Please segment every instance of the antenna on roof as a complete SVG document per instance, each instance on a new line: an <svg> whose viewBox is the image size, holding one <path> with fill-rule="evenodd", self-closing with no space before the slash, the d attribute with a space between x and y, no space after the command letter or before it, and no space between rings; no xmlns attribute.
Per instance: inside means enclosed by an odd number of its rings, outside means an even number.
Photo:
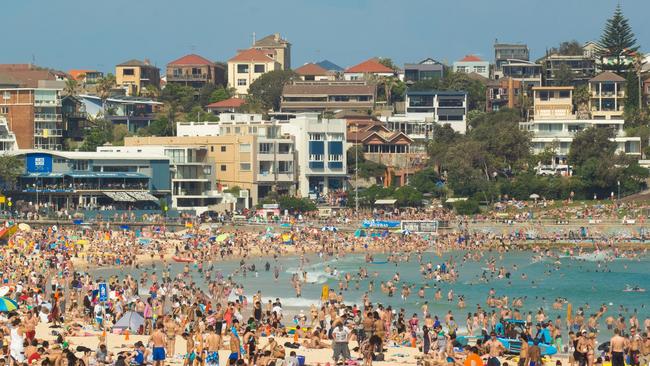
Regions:
<svg viewBox="0 0 650 366"><path fill-rule="evenodd" d="M256 42L256 34L254 31L252 34L252 46L254 46Z"/></svg>

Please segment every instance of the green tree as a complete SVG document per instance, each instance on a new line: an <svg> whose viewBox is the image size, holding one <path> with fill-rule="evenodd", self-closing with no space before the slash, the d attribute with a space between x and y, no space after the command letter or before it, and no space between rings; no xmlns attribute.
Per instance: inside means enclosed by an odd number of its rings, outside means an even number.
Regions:
<svg viewBox="0 0 650 366"><path fill-rule="evenodd" d="M109 97L112 90L116 85L116 79L114 75L109 73L103 77L98 81L97 86L97 91L103 102Z"/></svg>
<svg viewBox="0 0 650 366"><path fill-rule="evenodd" d="M481 110L485 110L486 86L480 81L472 78L467 74L450 71L442 81L443 90L452 91L464 91L468 93L468 110L476 109Z"/></svg>
<svg viewBox="0 0 650 366"><path fill-rule="evenodd" d="M214 90L211 94L209 99L209 103L213 103L218 102L232 98L234 94L234 89L225 87L222 86Z"/></svg>
<svg viewBox="0 0 650 366"><path fill-rule="evenodd" d="M20 159L19 157L5 153L5 154L0 155L0 180L5 188L12 187L14 186L19 176L23 173L24 167L23 159Z"/></svg>
<svg viewBox="0 0 650 366"><path fill-rule="evenodd" d="M312 201L307 198L299 198L291 196L281 196L278 200L278 204L282 210L287 210L292 211L303 212L316 211L316 206L313 201Z"/></svg>
<svg viewBox="0 0 650 366"><path fill-rule="evenodd" d="M586 163L589 159L602 160L611 160L616 149L616 143L610 140L614 137L614 131L606 128L598 128L592 127L579 132L575 136L571 144L568 157L569 163L575 167L579 167Z"/></svg>
<svg viewBox="0 0 650 366"><path fill-rule="evenodd" d="M479 204L476 200L468 199L469 200L459 201L454 203L453 206L457 214L462 215L471 215L476 214L480 212Z"/></svg>
<svg viewBox="0 0 650 366"><path fill-rule="evenodd" d="M118 125L115 125L112 130L112 144L118 146L123 146L124 144L124 139L125 137L130 135L130 133L127 126L122 124Z"/></svg>
<svg viewBox="0 0 650 366"><path fill-rule="evenodd" d="M63 90L63 94L70 96L74 96L78 94L79 85L78 81L72 78L67 78L65 81L65 86Z"/></svg>
<svg viewBox="0 0 650 366"><path fill-rule="evenodd" d="M561 42L558 47L554 47L549 50L549 54L554 54L566 56L576 56L583 55L584 51L580 43L576 40L567 41Z"/></svg>
<svg viewBox="0 0 650 366"><path fill-rule="evenodd" d="M628 72L626 75L626 83L625 87L626 89L625 93L626 98L625 100L624 111L627 117L625 122L628 122L628 119L638 121L638 119L634 116L640 113L639 108L639 95L641 91L639 89L639 84L637 79L637 75L633 72Z"/></svg>
<svg viewBox="0 0 650 366"><path fill-rule="evenodd" d="M392 197L397 200L396 204L401 207L418 207L422 205L422 201L423 197L422 193L413 187L408 185L397 188L393 193Z"/></svg>
<svg viewBox="0 0 650 366"><path fill-rule="evenodd" d="M168 85L161 91L160 100L165 103L167 107L174 111L178 111L186 113L192 110L193 107L200 104L197 99L197 91L192 87L174 83Z"/></svg>
<svg viewBox="0 0 650 366"><path fill-rule="evenodd" d="M413 187L418 191L422 193L432 193L436 196L440 196L441 191L442 193L442 188L438 186L438 182L441 180L440 176L436 170L432 168L426 168L418 171L414 174L409 177L409 184Z"/></svg>
<svg viewBox="0 0 650 366"><path fill-rule="evenodd" d="M590 114L589 107L590 93L587 85L580 85L574 90L573 97L573 103L576 110L578 119L589 119Z"/></svg>
<svg viewBox="0 0 650 366"><path fill-rule="evenodd" d="M200 106L196 105L187 113L185 115L184 119L188 121L192 121L196 120L198 122L206 122L204 121L214 122L219 121L219 117L214 114L206 111Z"/></svg>
<svg viewBox="0 0 650 366"><path fill-rule="evenodd" d="M113 141L113 126L112 122L102 119L100 119L92 122L92 126L86 134L82 144L80 147L80 150L85 151L96 151L97 147Z"/></svg>
<svg viewBox="0 0 650 366"><path fill-rule="evenodd" d="M253 82L250 86L248 91L250 96L261 102L263 107L269 110L279 110L282 93L284 85L293 80L296 76L295 72L288 70L277 70L265 73Z"/></svg>
<svg viewBox="0 0 650 366"><path fill-rule="evenodd" d="M601 58L607 58L614 59L614 64L603 63L602 67L606 70L611 70L620 74L630 66L625 64L625 59L633 56L639 48L637 41L628 20L623 14L619 3L616 8L612 17L607 20L602 34L599 43L600 54Z"/></svg>

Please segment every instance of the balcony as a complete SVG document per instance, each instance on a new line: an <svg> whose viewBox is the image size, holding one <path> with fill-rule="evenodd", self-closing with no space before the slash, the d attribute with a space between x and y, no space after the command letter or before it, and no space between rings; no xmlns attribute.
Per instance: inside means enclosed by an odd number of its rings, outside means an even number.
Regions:
<svg viewBox="0 0 650 366"><path fill-rule="evenodd" d="M34 120L37 121L58 121L58 122L62 121L62 115L60 114L39 113L38 113L34 114Z"/></svg>
<svg viewBox="0 0 650 366"><path fill-rule="evenodd" d="M169 82L173 82L178 81L176 82L197 81L201 81L206 82L210 80L208 74L167 74L167 81Z"/></svg>
<svg viewBox="0 0 650 366"><path fill-rule="evenodd" d="M42 137L46 138L51 137L62 137L62 130L60 129L36 129L34 133L35 138L36 137Z"/></svg>
<svg viewBox="0 0 650 366"><path fill-rule="evenodd" d="M262 172L257 175L257 182L290 182L294 181L294 177L293 173L289 172L281 173L266 172L262 173Z"/></svg>
<svg viewBox="0 0 650 366"><path fill-rule="evenodd" d="M54 107L62 106L61 105L61 101L60 99L54 100L43 100L35 99L34 102L34 106Z"/></svg>

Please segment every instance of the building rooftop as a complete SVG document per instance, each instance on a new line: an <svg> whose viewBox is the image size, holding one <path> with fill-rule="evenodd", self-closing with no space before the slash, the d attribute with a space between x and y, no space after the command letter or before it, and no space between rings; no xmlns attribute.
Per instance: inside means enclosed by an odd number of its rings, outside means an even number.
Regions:
<svg viewBox="0 0 650 366"><path fill-rule="evenodd" d="M289 44L289 42L285 39L283 39L279 33L274 33L258 40L255 42L254 47L268 47L281 46L285 44Z"/></svg>
<svg viewBox="0 0 650 366"><path fill-rule="evenodd" d="M347 73L392 73L395 71L390 68L380 63L378 59L373 58L351 67L344 71Z"/></svg>
<svg viewBox="0 0 650 366"><path fill-rule="evenodd" d="M337 72L344 71L344 69L336 64L328 60L324 60L317 63L316 64L327 70Z"/></svg>
<svg viewBox="0 0 650 366"><path fill-rule="evenodd" d="M168 66L179 65L179 66L184 65L202 65L200 66L209 65L214 65L213 62L199 55L195 54L190 54L170 62L169 61Z"/></svg>
<svg viewBox="0 0 650 366"><path fill-rule="evenodd" d="M615 82L624 82L625 80L624 78L612 72L607 71L601 73L597 75L593 78L588 81L593 82L604 82L608 81Z"/></svg>
<svg viewBox="0 0 650 366"><path fill-rule="evenodd" d="M231 98L217 102L212 103L207 105L206 108L238 108L246 102L243 98Z"/></svg>
<svg viewBox="0 0 650 366"><path fill-rule="evenodd" d="M463 62L476 62L483 61L480 57L473 55L466 55L465 57L458 61Z"/></svg>
<svg viewBox="0 0 650 366"><path fill-rule="evenodd" d="M467 93L463 91L452 91L432 90L407 90L406 93L408 95L433 95L431 94L440 95L459 96L463 96L467 95Z"/></svg>
<svg viewBox="0 0 650 366"><path fill-rule="evenodd" d="M297 74L302 75L307 75L326 76L330 74L330 72L317 64L312 63L308 63L294 70Z"/></svg>
<svg viewBox="0 0 650 366"><path fill-rule="evenodd" d="M84 78L86 74L91 73L96 73L99 71L95 70L90 70L72 69L74 70L69 70L68 73L72 78L76 80L80 80Z"/></svg>
<svg viewBox="0 0 650 366"><path fill-rule="evenodd" d="M256 49L247 49L239 51L237 55L232 58L228 60L229 62L233 61L252 62L269 62L274 61L272 57L269 56L269 51L267 50L264 51Z"/></svg>
<svg viewBox="0 0 650 366"><path fill-rule="evenodd" d="M57 80L57 76L63 76L64 73L45 68L44 68L29 64L0 64L0 74L5 75L1 78L4 80L4 84L12 84L27 88L37 88L39 80Z"/></svg>
<svg viewBox="0 0 650 366"><path fill-rule="evenodd" d="M95 152L67 151L22 149L9 152L13 155L34 154L47 154L73 160L91 160L89 159L98 160L112 160L116 159L133 160L169 160L169 157L163 154L151 154L141 153L135 154L123 152Z"/></svg>
<svg viewBox="0 0 650 366"><path fill-rule="evenodd" d="M575 88L572 86L534 86L533 85L532 90L572 90Z"/></svg>

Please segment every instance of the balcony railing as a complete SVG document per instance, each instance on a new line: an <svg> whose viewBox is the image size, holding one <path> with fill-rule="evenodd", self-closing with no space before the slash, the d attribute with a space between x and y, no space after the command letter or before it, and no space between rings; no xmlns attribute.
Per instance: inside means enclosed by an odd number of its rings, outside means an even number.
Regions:
<svg viewBox="0 0 650 366"><path fill-rule="evenodd" d="M209 76L206 74L168 74L167 76L167 80L170 81L205 81L209 80Z"/></svg>
<svg viewBox="0 0 650 366"><path fill-rule="evenodd" d="M34 116L34 120L37 121L62 121L62 115L60 114L39 113L38 114L37 112Z"/></svg>
<svg viewBox="0 0 650 366"><path fill-rule="evenodd" d="M41 100L35 99L34 101L34 105L37 106L61 106L61 100Z"/></svg>
<svg viewBox="0 0 650 366"><path fill-rule="evenodd" d="M62 130L60 129L38 129L34 131L34 136L41 137L61 137L62 135ZM47 131L47 133L44 132Z"/></svg>

